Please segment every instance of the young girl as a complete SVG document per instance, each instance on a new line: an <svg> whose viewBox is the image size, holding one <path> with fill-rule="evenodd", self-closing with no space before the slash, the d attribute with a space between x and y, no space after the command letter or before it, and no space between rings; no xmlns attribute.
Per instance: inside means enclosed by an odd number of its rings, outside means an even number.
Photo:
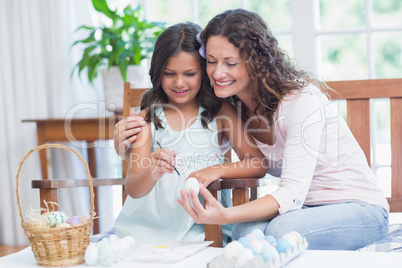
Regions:
<svg viewBox="0 0 402 268"><path fill-rule="evenodd" d="M236 120L236 113L230 104L224 104L214 95L205 71L205 61L199 54L200 44L195 37L202 29L193 23L183 23L169 27L161 34L156 43L151 63L150 74L153 87L143 97L139 116L145 118L145 123L125 159L130 163L126 179L126 190L129 195L115 224L115 229L118 236L132 235L139 243L153 243L172 240L204 240L205 230L203 225L194 224L192 219L175 201L179 196L187 177L193 176L206 185L219 178L253 177L263 176L266 171L263 163L264 159L258 148L247 140L251 140L240 121ZM240 162L222 164L221 149L223 138L227 139L238 154Z"/></svg>

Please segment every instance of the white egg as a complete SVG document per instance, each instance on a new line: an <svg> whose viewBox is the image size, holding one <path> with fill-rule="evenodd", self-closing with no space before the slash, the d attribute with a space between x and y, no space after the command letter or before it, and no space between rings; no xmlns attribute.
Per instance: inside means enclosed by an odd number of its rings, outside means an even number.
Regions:
<svg viewBox="0 0 402 268"><path fill-rule="evenodd" d="M253 249L257 254L261 254L260 253L263 247L264 246L262 242L258 240L255 240L251 242L249 246L249 248Z"/></svg>
<svg viewBox="0 0 402 268"><path fill-rule="evenodd" d="M100 263L105 266L112 266L115 261L115 256L114 251L110 245L108 244L104 244L99 248L99 252L98 254Z"/></svg>
<svg viewBox="0 0 402 268"><path fill-rule="evenodd" d="M199 183L197 179L193 177L189 177L186 181L183 189L185 189L190 195L190 188L191 190L192 188L196 195L200 194L199 193L200 188Z"/></svg>
<svg viewBox="0 0 402 268"><path fill-rule="evenodd" d="M98 247L94 244L90 244L86 249L84 257L85 263L88 265L94 265L98 263L98 255L99 251Z"/></svg>
<svg viewBox="0 0 402 268"><path fill-rule="evenodd" d="M265 235L262 230L258 229L254 229L251 233L255 235L258 239L259 240L264 239Z"/></svg>
<svg viewBox="0 0 402 268"><path fill-rule="evenodd" d="M242 244L239 242L235 240L227 244L223 250L223 257L225 260L229 260L237 256L242 249L244 248Z"/></svg>
<svg viewBox="0 0 402 268"><path fill-rule="evenodd" d="M294 237L294 236L288 233L288 234L283 235L282 238L282 239L286 239L291 244L293 249L297 248L297 242Z"/></svg>
<svg viewBox="0 0 402 268"><path fill-rule="evenodd" d="M292 231L288 234L292 235L294 239L295 239L297 244L301 244L303 240L303 238L299 232L295 231Z"/></svg>
<svg viewBox="0 0 402 268"><path fill-rule="evenodd" d="M58 225L57 228L69 228L72 226L70 224L66 223L62 223Z"/></svg>
<svg viewBox="0 0 402 268"><path fill-rule="evenodd" d="M121 247L119 242L117 241L111 241L110 244L114 252L115 258L115 262L119 262L123 257L123 251Z"/></svg>
<svg viewBox="0 0 402 268"><path fill-rule="evenodd" d="M105 244L108 244L109 243L109 239L106 237L103 238L97 242L97 246L99 247Z"/></svg>
<svg viewBox="0 0 402 268"><path fill-rule="evenodd" d="M245 248L240 252L236 258L236 261L239 266L243 266L247 261L253 259L253 253L251 249L247 248Z"/></svg>
<svg viewBox="0 0 402 268"><path fill-rule="evenodd" d="M113 234L109 236L108 239L110 241L117 241L120 239L114 234Z"/></svg>
<svg viewBox="0 0 402 268"><path fill-rule="evenodd" d="M123 258L125 258L128 254L130 251L131 250L128 242L124 239L119 239L118 243L119 243L121 249L122 257Z"/></svg>
<svg viewBox="0 0 402 268"><path fill-rule="evenodd" d="M130 249L134 248L136 246L136 242L134 238L132 236L128 235L129 236L126 236L122 239L126 240Z"/></svg>

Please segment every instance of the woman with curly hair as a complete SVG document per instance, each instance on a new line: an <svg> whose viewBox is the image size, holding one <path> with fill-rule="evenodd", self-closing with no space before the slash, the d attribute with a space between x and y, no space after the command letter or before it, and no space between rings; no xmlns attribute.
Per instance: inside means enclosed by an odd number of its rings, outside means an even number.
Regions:
<svg viewBox="0 0 402 268"><path fill-rule="evenodd" d="M279 188L269 194L240 206L225 208L215 200L201 183L200 193L206 202L205 209L193 193L181 192L182 200L176 200L197 223L218 224L236 223L233 229L233 238L237 239L257 228L262 230L265 234L279 238L292 231L297 231L308 240L310 249L354 250L386 237L388 233L388 218L389 206L373 172L370 168L363 152L344 121L332 106L325 93L329 88L306 72L298 69L278 46L277 40L271 33L263 19L256 13L240 9L226 11L214 17L202 32L201 38L206 50L207 72L216 95L237 107L249 131L269 164L268 174L281 178Z"/></svg>

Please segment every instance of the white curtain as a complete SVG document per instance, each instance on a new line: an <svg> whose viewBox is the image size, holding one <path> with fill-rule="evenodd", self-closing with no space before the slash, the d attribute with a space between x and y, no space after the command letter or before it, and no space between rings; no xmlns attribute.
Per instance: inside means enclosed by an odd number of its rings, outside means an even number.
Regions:
<svg viewBox="0 0 402 268"><path fill-rule="evenodd" d="M102 105L103 94L99 77L94 86L87 83L84 74L80 80L76 75L70 78L71 71L79 56L79 48L70 49L71 44L81 36L75 30L80 24L92 25L93 8L90 0L0 0L0 192L0 244L28 244L20 224L15 189L17 169L21 160L30 149L37 146L36 127L34 123L21 123L23 119L62 117L79 104L85 103ZM34 208L39 208L39 191L31 189L31 179L41 179L38 153L34 153L24 164L20 177L20 187L21 203L24 214L30 204ZM58 178L85 177L82 169L77 166L82 164L69 152L56 152L51 154L53 175ZM78 216L87 211L89 206L85 204L86 195L78 193L88 191L81 188L78 192L68 191L60 195L59 202L63 208ZM98 162L116 160L110 153L113 148L97 149ZM85 109L74 116L97 117L99 110ZM109 221L103 226L103 230L111 227L110 212L104 212ZM109 170L103 170L105 177L113 173ZM85 156L85 149L73 148L81 153Z"/></svg>

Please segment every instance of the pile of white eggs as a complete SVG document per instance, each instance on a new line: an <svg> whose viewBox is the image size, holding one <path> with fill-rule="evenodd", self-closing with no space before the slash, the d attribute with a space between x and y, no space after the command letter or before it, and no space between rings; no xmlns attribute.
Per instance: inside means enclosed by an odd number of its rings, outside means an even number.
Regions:
<svg viewBox="0 0 402 268"><path fill-rule="evenodd" d="M263 267L272 268L281 267L297 256L307 248L308 244L305 238L302 237L298 232L294 231L284 235L278 239L270 235L266 236L264 234L261 230L257 229L254 230L238 240L234 240L226 245L221 256L219 256L209 263L208 267L212 268L217 267Z"/></svg>
<svg viewBox="0 0 402 268"><path fill-rule="evenodd" d="M135 248L136 244L135 239L131 236L127 236L123 238L119 238L115 235L112 235L103 239L96 243L91 243L86 249L84 258L87 265L95 265L99 263L105 266L110 266L128 256L131 251Z"/></svg>

